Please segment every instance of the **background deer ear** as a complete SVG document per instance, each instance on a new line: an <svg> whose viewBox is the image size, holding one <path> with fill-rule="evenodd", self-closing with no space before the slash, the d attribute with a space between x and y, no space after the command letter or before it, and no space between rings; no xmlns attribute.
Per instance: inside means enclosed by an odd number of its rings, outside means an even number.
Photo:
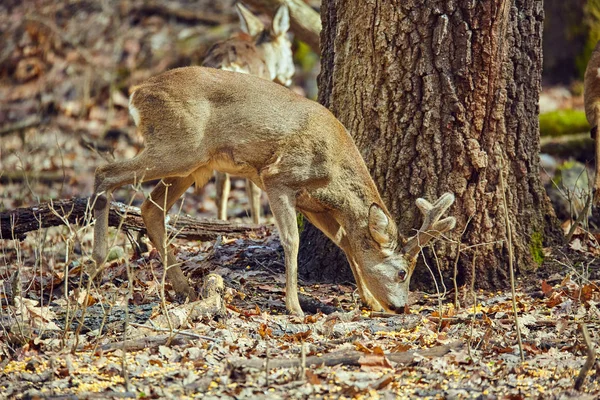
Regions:
<svg viewBox="0 0 600 400"><path fill-rule="evenodd" d="M242 31L254 38L258 36L265 28L263 23L251 12L244 6L238 2L236 5L236 9L239 18Z"/></svg>
<svg viewBox="0 0 600 400"><path fill-rule="evenodd" d="M390 235L388 228L389 224L389 218L386 214L381 207L376 204L372 204L369 210L369 215L368 219L369 231L373 239L382 247L390 247L390 246L394 240Z"/></svg>
<svg viewBox="0 0 600 400"><path fill-rule="evenodd" d="M290 23L288 7L286 5L282 5L277 11L273 18L272 27L271 29L274 36L279 36L284 35L288 31L290 27Z"/></svg>

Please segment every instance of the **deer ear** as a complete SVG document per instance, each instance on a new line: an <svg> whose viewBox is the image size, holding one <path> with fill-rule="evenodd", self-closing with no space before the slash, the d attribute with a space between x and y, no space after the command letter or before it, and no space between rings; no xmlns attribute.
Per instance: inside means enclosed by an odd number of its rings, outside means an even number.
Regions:
<svg viewBox="0 0 600 400"><path fill-rule="evenodd" d="M289 11L287 5L282 5L277 11L273 18L272 27L271 29L274 36L280 36L285 34L289 30L290 26Z"/></svg>
<svg viewBox="0 0 600 400"><path fill-rule="evenodd" d="M390 247L394 240L391 236L388 227L390 222L388 217L381 207L374 203L370 206L368 220L369 231L372 237L382 248L386 247Z"/></svg>
<svg viewBox="0 0 600 400"><path fill-rule="evenodd" d="M239 1L236 5L236 10L238 14L242 31L247 34L254 38L258 36L265 28L263 23L251 12L244 6L243 6Z"/></svg>

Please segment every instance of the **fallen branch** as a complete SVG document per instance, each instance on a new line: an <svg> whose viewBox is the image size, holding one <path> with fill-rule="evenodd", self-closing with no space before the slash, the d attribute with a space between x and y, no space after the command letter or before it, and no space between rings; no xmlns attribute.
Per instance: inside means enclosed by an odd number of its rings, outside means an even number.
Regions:
<svg viewBox="0 0 600 400"><path fill-rule="evenodd" d="M39 125L41 122L41 118L36 115L32 115L34 116L29 116L15 123L6 125L0 128L0 137L10 134L17 131L20 131L27 128Z"/></svg>
<svg viewBox="0 0 600 400"><path fill-rule="evenodd" d="M320 54L320 34L322 27L320 15L302 0L244 0L245 3L272 17L274 16L279 6L286 4L289 9L291 28L297 38L308 44L315 53Z"/></svg>
<svg viewBox="0 0 600 400"><path fill-rule="evenodd" d="M187 331L178 331L180 330L171 332L174 334L186 336L191 337L189 338L211 341L216 341L216 339L206 336ZM129 323L129 325L138 328L147 329L159 332L170 332L168 328L164 328L135 323Z"/></svg>
<svg viewBox="0 0 600 400"><path fill-rule="evenodd" d="M168 343L171 345L182 345L198 340L183 334L166 334L164 335L159 335L128 340L125 342L119 342L111 343L101 346L97 351L97 353L109 353L117 350L132 351L145 350L143 349L154 348Z"/></svg>
<svg viewBox="0 0 600 400"><path fill-rule="evenodd" d="M388 353L384 357L393 362L403 364L409 364L414 362L421 357L440 357L448 353L452 350L456 350L463 346L462 342L456 342L448 345L438 346L428 349ZM363 352L351 350L332 353L321 356L312 356L306 358L306 367L325 365L323 366L345 365L360 366L359 359L365 355ZM248 359L242 358L235 358L229 362L234 367L240 368L243 367L260 369L264 368L265 359L257 358ZM269 368L288 368L301 366L301 359L283 359L279 358L277 359L269 359Z"/></svg>
<svg viewBox="0 0 600 400"><path fill-rule="evenodd" d="M541 152L549 154L556 157L573 158L581 162L585 162L595 157L594 150L594 140L590 137L589 133L582 133L555 137L542 137L540 141L541 148Z"/></svg>
<svg viewBox="0 0 600 400"><path fill-rule="evenodd" d="M50 227L63 225L65 220L72 224L85 225L92 221L91 209L88 203L90 198L75 198L75 199L44 203L34 206L0 213L0 239L14 239L23 240L28 232ZM264 234L268 228L261 226L241 224L235 224L224 221L201 219L195 219L191 217L181 215L176 217L168 216L167 229L168 233L182 239L197 240L214 240L219 236L238 237L250 234ZM109 226L118 227L125 231L146 232L139 208L127 206L121 203L111 202L109 217ZM57 216L55 212L61 216Z"/></svg>
<svg viewBox="0 0 600 400"><path fill-rule="evenodd" d="M34 181L48 183L62 182L68 179L68 178L63 171L30 171L17 170L13 171L0 171L0 183L4 184L18 182Z"/></svg>
<svg viewBox="0 0 600 400"><path fill-rule="evenodd" d="M153 319L151 322L160 327L167 327L176 329L195 321L206 318L226 317L226 310L223 295L225 291L225 287L222 277L216 274L209 274L206 278L201 294L202 299L200 300L184 304L168 310L168 319L166 315L160 315Z"/></svg>
<svg viewBox="0 0 600 400"><path fill-rule="evenodd" d="M329 315L325 321L309 324L293 324L277 322L277 324L283 333L290 334L296 334L310 330L320 335L323 335L329 338L342 338L346 337L353 332L367 332L384 335L390 332L396 332L404 329L409 330L415 328L423 319L419 316L412 314L395 315L395 317L387 319L383 319L365 318L357 315L353 311L348 313L336 313ZM348 317L353 318L348 321ZM353 319L358 317L358 321Z"/></svg>

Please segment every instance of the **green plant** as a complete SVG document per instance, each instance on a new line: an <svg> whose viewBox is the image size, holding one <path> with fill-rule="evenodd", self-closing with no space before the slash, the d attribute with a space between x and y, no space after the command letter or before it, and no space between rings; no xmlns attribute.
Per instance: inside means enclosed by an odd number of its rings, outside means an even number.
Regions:
<svg viewBox="0 0 600 400"><path fill-rule="evenodd" d="M541 232L535 231L531 235L529 246L530 251L533 261L540 267L544 260L543 245L543 236Z"/></svg>
<svg viewBox="0 0 600 400"><path fill-rule="evenodd" d="M559 136L569 134L586 132L590 130L590 127L583 111L570 109L563 110L558 110L542 114L539 115L540 131L540 136Z"/></svg>

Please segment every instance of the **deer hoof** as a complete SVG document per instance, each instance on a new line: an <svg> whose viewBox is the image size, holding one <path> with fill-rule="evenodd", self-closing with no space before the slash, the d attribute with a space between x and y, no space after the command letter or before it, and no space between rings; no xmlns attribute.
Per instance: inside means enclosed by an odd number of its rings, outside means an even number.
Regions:
<svg viewBox="0 0 600 400"><path fill-rule="evenodd" d="M287 311L290 315L294 315L300 317L304 317L305 314L304 313L300 306L296 306L298 307L286 307Z"/></svg>
<svg viewBox="0 0 600 400"><path fill-rule="evenodd" d="M197 300L198 296L196 292L188 285L187 284L183 287L174 287L175 293L175 301L179 303L184 303L187 301L185 300L193 301Z"/></svg>

